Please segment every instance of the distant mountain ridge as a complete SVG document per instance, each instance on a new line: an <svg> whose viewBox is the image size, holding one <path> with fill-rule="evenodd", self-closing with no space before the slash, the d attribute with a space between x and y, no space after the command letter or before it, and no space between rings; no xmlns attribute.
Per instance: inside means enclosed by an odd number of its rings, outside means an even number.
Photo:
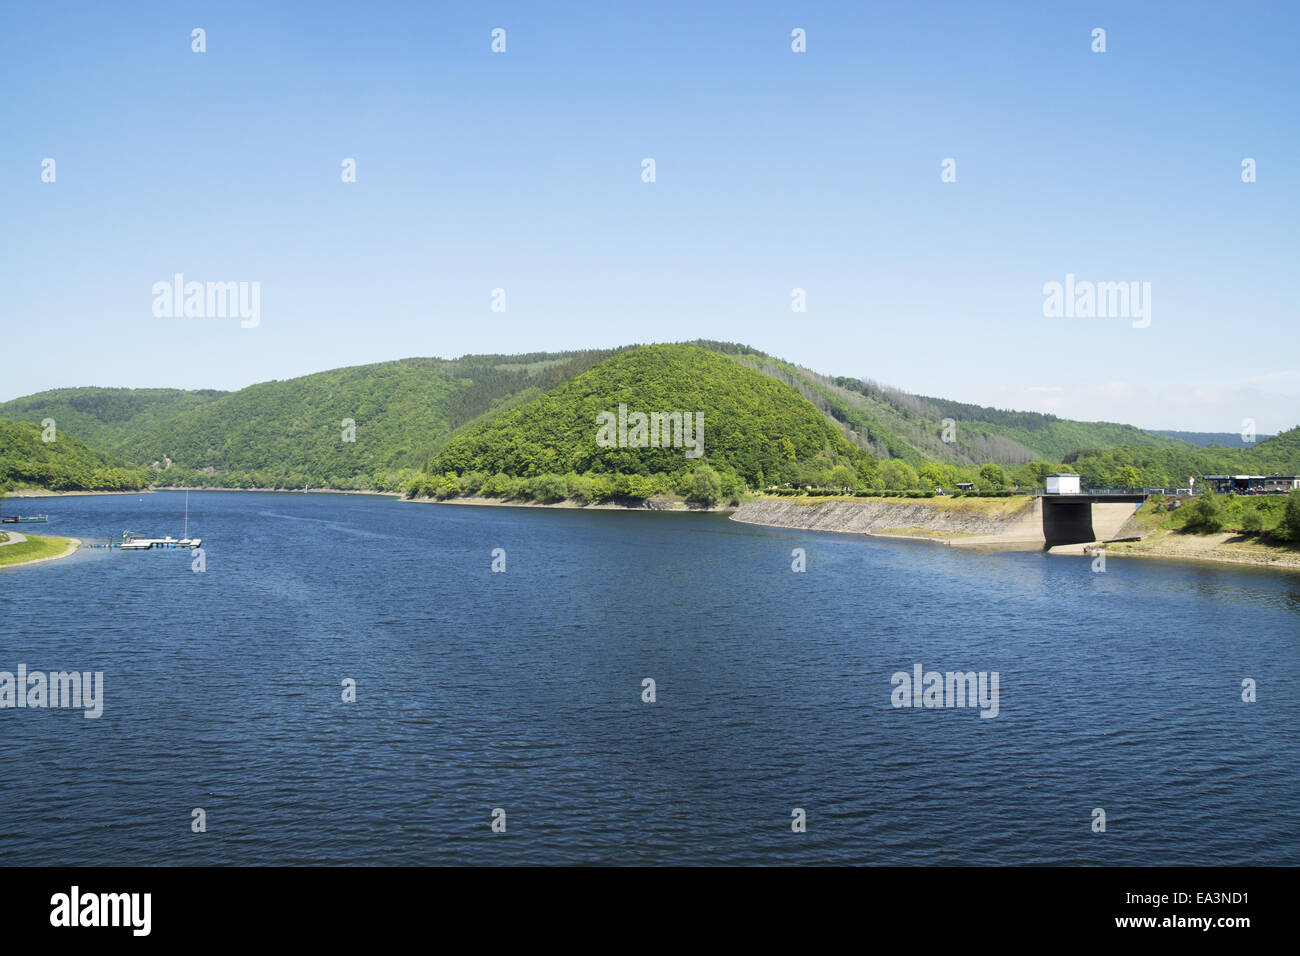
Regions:
<svg viewBox="0 0 1300 956"><path fill-rule="evenodd" d="M912 394L846 376L831 378L744 346L700 340L688 344L716 350L796 387L811 402L840 425L850 439L876 456L902 459L917 468L925 460L962 464L995 463L1012 466L1036 460L1058 460L1078 449L1129 446L1179 447L1178 440L1156 435L1133 426L1106 422L1078 422L1038 412L1009 411ZM944 429L944 419L953 419L953 429Z"/></svg>
<svg viewBox="0 0 1300 956"><path fill-rule="evenodd" d="M1175 438L1181 440L1198 447L1220 446L1226 448L1247 449L1260 442L1264 441L1277 436L1264 434L1258 434L1254 436L1254 441L1246 441L1240 433L1199 432L1170 430L1151 430L1152 434Z"/></svg>

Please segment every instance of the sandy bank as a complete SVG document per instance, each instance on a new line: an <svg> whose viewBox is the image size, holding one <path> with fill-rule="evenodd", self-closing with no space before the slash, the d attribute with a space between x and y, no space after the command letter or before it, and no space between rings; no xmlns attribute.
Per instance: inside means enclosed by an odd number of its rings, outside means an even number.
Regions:
<svg viewBox="0 0 1300 956"><path fill-rule="evenodd" d="M1105 545L1104 550L1108 557L1141 557L1171 560L1210 562L1272 568L1300 572L1300 550L1277 545L1263 544L1250 537L1228 532L1209 534L1196 534L1160 529L1135 542L1113 542Z"/></svg>

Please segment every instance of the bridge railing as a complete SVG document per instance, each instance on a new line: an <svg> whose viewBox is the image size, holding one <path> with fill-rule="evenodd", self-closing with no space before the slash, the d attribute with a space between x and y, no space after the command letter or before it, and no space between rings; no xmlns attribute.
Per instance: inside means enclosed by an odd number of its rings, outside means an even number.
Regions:
<svg viewBox="0 0 1300 956"><path fill-rule="evenodd" d="M1141 495L1146 496L1165 493L1165 489L1143 488L1081 488L1080 492L1059 493L1063 497L1076 494L1095 496L1128 496ZM1050 496L1045 489L1038 488L1030 490L1026 489L1019 493L1030 494L1034 496ZM1057 497L1058 493L1051 493L1051 497Z"/></svg>

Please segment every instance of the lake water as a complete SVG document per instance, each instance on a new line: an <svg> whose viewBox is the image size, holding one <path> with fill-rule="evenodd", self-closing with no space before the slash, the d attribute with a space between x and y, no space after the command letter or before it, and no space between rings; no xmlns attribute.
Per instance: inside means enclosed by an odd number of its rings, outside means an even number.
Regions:
<svg viewBox="0 0 1300 956"><path fill-rule="evenodd" d="M204 539L206 571L193 573L189 552L88 551L45 565L0 571L0 669L103 671L103 716L94 720L70 709L0 709L0 864L578 863L1151 864L1299 864L1300 575L1114 558L1100 575L1082 558L972 553L931 545L737 525L721 515L440 506L362 496L206 492L190 495L190 532ZM49 523L29 530L90 539L131 531L181 536L183 494L41 499ZM976 708L893 708L892 674L927 670L999 672L999 714L989 720ZM794 547L806 548L807 572L791 572ZM1257 681L1258 702L1242 702L1242 679ZM205 810L207 832L191 832L192 809ZM1091 831L1093 808L1106 810L1106 833ZM506 833L491 832L493 809L506 810ZM806 811L807 832L791 832L793 809ZM642 702L642 679L655 680L656 702ZM506 573L491 571L495 548L505 548ZM342 701L347 678L356 680L356 702Z"/></svg>

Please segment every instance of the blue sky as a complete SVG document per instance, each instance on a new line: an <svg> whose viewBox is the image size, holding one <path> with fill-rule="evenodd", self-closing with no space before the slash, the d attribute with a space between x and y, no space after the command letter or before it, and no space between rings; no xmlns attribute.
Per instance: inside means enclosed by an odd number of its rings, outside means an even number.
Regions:
<svg viewBox="0 0 1300 956"><path fill-rule="evenodd" d="M6 357L0 365L0 399L72 385L238 388L257 381L406 356L569 349L703 337L739 341L829 374L855 375L929 395L1156 427L1236 432L1251 417L1263 433L1300 424L1296 299L1300 78L1294 50L1300 17L1296 4L1094 3L61 3L10 5L0 37L0 204L0 304ZM154 317L152 286L178 273L190 280L260 282L261 321ZM1086 280L1151 282L1151 325L1138 329L1126 318L1044 318L1044 283ZM806 289L807 313L791 312L791 289ZM506 29L506 53L491 53L492 29ZM790 51L793 28L806 30L807 53ZM955 159L957 182L940 182L941 161ZM490 311L492 289L506 289L506 312ZM1257 161L1257 182L1241 182L1244 157ZM356 159L357 182L341 182L341 162ZM191 52L193 28L206 30L206 53ZM1106 29L1106 53L1091 52L1095 27ZM643 158L656 160L656 182L641 181ZM41 182L43 159L56 160L56 182Z"/></svg>

